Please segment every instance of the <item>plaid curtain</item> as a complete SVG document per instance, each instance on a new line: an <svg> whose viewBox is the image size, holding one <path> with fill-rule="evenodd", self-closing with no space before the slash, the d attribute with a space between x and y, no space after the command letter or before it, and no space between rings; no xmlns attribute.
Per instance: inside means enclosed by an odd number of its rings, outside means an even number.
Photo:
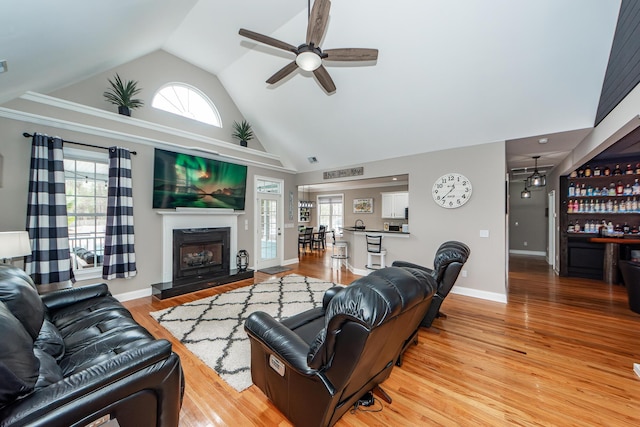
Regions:
<svg viewBox="0 0 640 427"><path fill-rule="evenodd" d="M63 141L56 137L50 138L44 134L33 134L29 187L27 221L27 230L30 236L32 254L26 257L25 271L30 274L36 284L41 285L62 282L75 281L70 257L63 157Z"/></svg>
<svg viewBox="0 0 640 427"><path fill-rule="evenodd" d="M107 219L106 230L105 251L102 276L104 279L127 278L135 276L137 272L135 260L134 245L133 206L131 174L131 159L129 150L119 147L110 147L109 152L109 173Z"/></svg>

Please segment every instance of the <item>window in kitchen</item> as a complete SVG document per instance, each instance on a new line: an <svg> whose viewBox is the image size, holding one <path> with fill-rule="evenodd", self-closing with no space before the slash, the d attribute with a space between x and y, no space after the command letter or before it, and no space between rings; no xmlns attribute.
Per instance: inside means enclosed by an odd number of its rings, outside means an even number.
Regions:
<svg viewBox="0 0 640 427"><path fill-rule="evenodd" d="M108 153L65 148L64 155L65 184L70 248L74 273L78 280L100 277L103 259L106 225L108 186Z"/></svg>
<svg viewBox="0 0 640 427"><path fill-rule="evenodd" d="M344 222L344 215L343 202L344 196L341 194L336 194L332 195L326 195L318 196L318 225L326 225L328 230L334 230L337 234L341 233Z"/></svg>
<svg viewBox="0 0 640 427"><path fill-rule="evenodd" d="M170 83L163 86L155 95L152 102L153 107L181 116L218 127L222 127L220 115L212 101L201 91L194 87L183 83Z"/></svg>

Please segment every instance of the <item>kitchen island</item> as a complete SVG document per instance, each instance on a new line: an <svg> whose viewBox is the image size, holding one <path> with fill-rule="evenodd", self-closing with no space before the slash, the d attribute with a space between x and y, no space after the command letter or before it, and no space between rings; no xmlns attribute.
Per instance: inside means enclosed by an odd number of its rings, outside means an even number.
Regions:
<svg viewBox="0 0 640 427"><path fill-rule="evenodd" d="M382 247L387 250L386 263L389 267L393 261L398 260L397 254L402 253L401 249L403 245L406 245L406 239L410 238L410 233L399 231L386 231L378 229L367 229L352 227L345 227L343 230L343 238L348 244L349 257L348 264L349 268L354 274L363 275L368 275L372 270L366 269L367 259L367 252L366 235L383 235Z"/></svg>

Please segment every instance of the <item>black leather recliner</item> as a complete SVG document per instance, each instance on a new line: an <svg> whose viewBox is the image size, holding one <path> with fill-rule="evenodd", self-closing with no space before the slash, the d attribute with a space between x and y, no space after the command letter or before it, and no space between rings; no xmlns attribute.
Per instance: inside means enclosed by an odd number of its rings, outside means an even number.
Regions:
<svg viewBox="0 0 640 427"><path fill-rule="evenodd" d="M621 260L619 262L619 266L622 273L623 280L627 291L629 308L636 313L640 313L640 263L631 261Z"/></svg>
<svg viewBox="0 0 640 427"><path fill-rule="evenodd" d="M423 327L431 327L433 320L437 317L447 317L439 311L444 300L454 285L463 266L470 254L470 250L468 246L461 242L455 241L447 241L440 246L436 252L434 260L434 268L432 269L408 262L400 261L394 261L392 265L402 267L408 267L420 269L430 274L436 279L437 287L432 303L425 317L421 323Z"/></svg>
<svg viewBox="0 0 640 427"><path fill-rule="evenodd" d="M30 277L23 270L0 264L0 426L85 426L100 420L116 419L121 427L165 426L177 427L184 388L184 381L179 357L173 353L169 341L154 339L109 292L106 283L62 290L39 296Z"/></svg>
<svg viewBox="0 0 640 427"><path fill-rule="evenodd" d="M387 379L406 342L416 331L430 304L435 288L435 279L419 269L390 267L379 270L344 287L333 287L325 293L322 307L304 312L280 322L263 312L253 312L245 323L245 330L249 335L251 346L251 372L253 381L295 426L331 426L365 394Z"/></svg>

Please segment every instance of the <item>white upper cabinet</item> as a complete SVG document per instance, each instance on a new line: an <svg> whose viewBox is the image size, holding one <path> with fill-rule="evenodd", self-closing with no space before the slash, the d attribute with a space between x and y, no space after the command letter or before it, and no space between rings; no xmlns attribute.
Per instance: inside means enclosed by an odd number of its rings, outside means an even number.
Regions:
<svg viewBox="0 0 640 427"><path fill-rule="evenodd" d="M407 192L391 192L387 193L381 193L382 197L382 211L381 218L404 219L405 217L405 210L408 206L409 197Z"/></svg>

